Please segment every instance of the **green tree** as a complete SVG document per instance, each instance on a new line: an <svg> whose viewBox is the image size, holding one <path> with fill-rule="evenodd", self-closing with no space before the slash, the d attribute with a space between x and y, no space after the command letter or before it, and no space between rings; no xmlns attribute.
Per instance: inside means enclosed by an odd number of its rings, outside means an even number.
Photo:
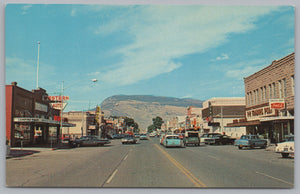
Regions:
<svg viewBox="0 0 300 194"><path fill-rule="evenodd" d="M125 125L125 126L129 127L133 127L133 131L136 132L137 132L140 130L138 129L139 127L138 123L134 121L134 119L126 117L124 121Z"/></svg>
<svg viewBox="0 0 300 194"><path fill-rule="evenodd" d="M148 127L148 132L151 133L155 130L155 128L153 124L149 126Z"/></svg>
<svg viewBox="0 0 300 194"><path fill-rule="evenodd" d="M161 127L164 122L162 118L158 116L157 117L152 119L155 130L157 129L161 129Z"/></svg>

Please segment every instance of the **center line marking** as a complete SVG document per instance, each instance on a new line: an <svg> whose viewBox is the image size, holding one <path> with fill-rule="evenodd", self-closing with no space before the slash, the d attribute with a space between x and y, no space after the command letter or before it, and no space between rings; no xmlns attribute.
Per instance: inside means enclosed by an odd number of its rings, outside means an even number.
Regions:
<svg viewBox="0 0 300 194"><path fill-rule="evenodd" d="M165 151L162 148L155 144L156 147L171 161L180 171L186 175L188 179L189 179L198 187L206 187L206 185L199 180L189 171L182 165L171 156Z"/></svg>
<svg viewBox="0 0 300 194"><path fill-rule="evenodd" d="M124 161L127 159L128 155L128 153L123 160Z"/></svg>
<svg viewBox="0 0 300 194"><path fill-rule="evenodd" d="M111 182L111 181L115 175L117 173L118 169L116 169L109 179L108 179L106 183L107 183L107 184Z"/></svg>

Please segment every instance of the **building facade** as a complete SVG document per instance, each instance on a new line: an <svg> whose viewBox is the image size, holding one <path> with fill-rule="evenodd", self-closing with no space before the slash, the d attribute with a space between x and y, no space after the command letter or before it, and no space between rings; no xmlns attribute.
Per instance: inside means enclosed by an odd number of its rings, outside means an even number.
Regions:
<svg viewBox="0 0 300 194"><path fill-rule="evenodd" d="M58 143L61 132L60 127L61 124L60 119L60 111L52 108L52 107L48 98L48 95L44 89L40 88L30 91L24 89L18 86L16 82L12 82L11 86L6 84L6 138L10 146L14 147L24 145L43 145L55 143ZM62 122L63 126L74 126L68 123Z"/></svg>
<svg viewBox="0 0 300 194"><path fill-rule="evenodd" d="M243 119L245 116L245 97L221 97L219 98L212 98L208 100L203 103L202 118L204 120L203 127L203 133L213 132L224 133L233 137L239 137L243 134L246 134L246 127L227 128L227 124L239 119Z"/></svg>
<svg viewBox="0 0 300 194"><path fill-rule="evenodd" d="M265 138L271 139L271 142L279 142L285 140L286 136L294 133L294 107L295 85L295 54L291 52L291 54L279 60L275 60L270 65L259 71L245 78L244 77L246 102L245 117L246 115L245 121L231 124L231 126L238 125L242 125L247 126L247 133L257 134L261 134L265 136Z"/></svg>

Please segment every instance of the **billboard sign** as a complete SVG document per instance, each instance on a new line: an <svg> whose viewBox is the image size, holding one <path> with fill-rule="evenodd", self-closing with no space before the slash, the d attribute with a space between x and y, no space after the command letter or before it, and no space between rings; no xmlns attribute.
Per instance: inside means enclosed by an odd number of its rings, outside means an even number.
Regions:
<svg viewBox="0 0 300 194"><path fill-rule="evenodd" d="M62 96L48 96L48 99L51 101L61 102L62 100L63 99L63 101L68 101L69 100L69 96L63 96L63 97L62 99Z"/></svg>
<svg viewBox="0 0 300 194"><path fill-rule="evenodd" d="M285 107L285 103L284 99L270 99L270 100L269 104L272 109L284 109Z"/></svg>
<svg viewBox="0 0 300 194"><path fill-rule="evenodd" d="M60 110L64 109L67 104L68 103L63 103L63 106L62 103L50 103L53 108L56 109Z"/></svg>

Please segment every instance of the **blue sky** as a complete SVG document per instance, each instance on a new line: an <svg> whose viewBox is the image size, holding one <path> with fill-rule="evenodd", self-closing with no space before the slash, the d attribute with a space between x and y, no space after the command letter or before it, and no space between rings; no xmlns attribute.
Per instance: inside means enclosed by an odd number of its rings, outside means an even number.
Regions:
<svg viewBox="0 0 300 194"><path fill-rule="evenodd" d="M63 80L66 88L64 94L70 96L70 101L65 111L86 109L101 103L107 97L120 94L133 95L151 95L206 100L212 97L219 97L244 96L244 85L243 78L271 64L273 60L279 59L294 52L294 7L288 6L224 6L176 5L49 5L11 4L6 6L5 15L5 25L6 85L16 80L19 86L29 90L36 88L36 73L38 46L37 42L40 41L40 56L39 87L46 89L50 96L60 92ZM91 79L99 79L95 84Z"/></svg>

